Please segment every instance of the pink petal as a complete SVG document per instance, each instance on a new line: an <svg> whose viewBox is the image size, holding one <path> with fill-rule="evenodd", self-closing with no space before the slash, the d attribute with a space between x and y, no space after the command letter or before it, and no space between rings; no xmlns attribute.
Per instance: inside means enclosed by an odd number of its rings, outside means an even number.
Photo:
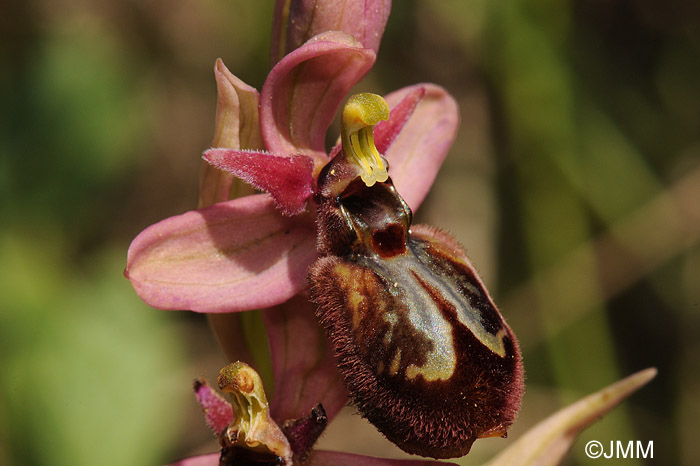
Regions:
<svg viewBox="0 0 700 466"><path fill-rule="evenodd" d="M221 60L217 59L214 70L217 86L217 95L216 128L212 146L239 149L262 149L262 139L259 127L258 111L259 95L256 90L239 79L228 70ZM205 163L200 173L199 204L200 208L219 202L229 200L232 176Z"/></svg>
<svg viewBox="0 0 700 466"><path fill-rule="evenodd" d="M327 159L325 148L325 134L335 114L349 89L371 68L376 56L374 51L353 40L351 36L340 32L327 32L314 37L282 59L271 71L262 89L260 108L261 132L267 149L275 154L288 155L302 153L314 157L318 164L326 163Z"/></svg>
<svg viewBox="0 0 700 466"><path fill-rule="evenodd" d="M413 210L417 208L426 196L449 149L455 138L460 119L457 103L444 89L433 84L420 84L401 89L384 97L391 108L396 107L406 97L419 88L425 88L425 94L398 135L384 153L390 165L389 173L398 191Z"/></svg>
<svg viewBox="0 0 700 466"><path fill-rule="evenodd" d="M224 399L222 395L212 389L210 385L204 380L196 380L194 384L195 395L204 413L206 422L210 429L218 436L226 429L233 419L233 413L232 406Z"/></svg>
<svg viewBox="0 0 700 466"><path fill-rule="evenodd" d="M455 465L455 463L451 463L426 460L403 460L378 458L348 453L325 451L313 451L309 459L303 466L428 466Z"/></svg>
<svg viewBox="0 0 700 466"><path fill-rule="evenodd" d="M391 106L390 115L389 119L385 121L381 121L374 129L373 136L375 145L380 153L384 154L398 136L413 114L418 104L425 94L425 88L422 86L414 86L410 91L404 95L402 99L397 102L395 106Z"/></svg>
<svg viewBox="0 0 700 466"><path fill-rule="evenodd" d="M290 419L297 419L308 415L316 404L321 403L325 409L329 422L347 402L347 393L337 368L325 335L316 318L314 309L306 296L296 296L290 300L273 308L265 310L263 314L270 344L270 351L275 382L275 390L272 405L272 417L280 423Z"/></svg>
<svg viewBox="0 0 700 466"><path fill-rule="evenodd" d="M213 453L211 454L203 455L187 458L174 463L167 466L219 466L220 453Z"/></svg>
<svg viewBox="0 0 700 466"><path fill-rule="evenodd" d="M378 51L381 39L391 7L391 0L331 0L320 2L312 0L276 0L271 53L272 64L276 63L285 55L293 51L315 35L329 31L340 31L348 34L368 48Z"/></svg>
<svg viewBox="0 0 700 466"><path fill-rule="evenodd" d="M137 236L130 246L125 273L141 298L152 307L170 310L190 310L198 312L231 312L272 306L287 300L306 286L306 271L315 258L315 226L310 216L282 217L276 209L268 194L248 196L169 218L149 227Z"/></svg>
<svg viewBox="0 0 700 466"><path fill-rule="evenodd" d="M304 210L307 200L313 192L313 160L306 156L294 156L288 157L271 154L266 152L244 151L218 148L214 148L205 152L203 156L208 162L217 167L233 174L259 189L266 191L272 196L278 208L286 215L298 215Z"/></svg>

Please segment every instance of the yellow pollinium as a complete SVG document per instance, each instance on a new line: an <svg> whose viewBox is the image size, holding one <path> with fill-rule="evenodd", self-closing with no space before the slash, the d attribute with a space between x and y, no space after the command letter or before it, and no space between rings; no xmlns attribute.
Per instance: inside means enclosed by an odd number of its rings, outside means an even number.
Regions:
<svg viewBox="0 0 700 466"><path fill-rule="evenodd" d="M369 188L377 182L385 182L388 178L386 161L378 151L374 143L373 134L374 126L381 121L388 120L390 111L387 104L381 96L369 93L362 93L351 96L343 109L342 116L342 141L343 149L348 159L359 166L361 170L360 178Z"/></svg>

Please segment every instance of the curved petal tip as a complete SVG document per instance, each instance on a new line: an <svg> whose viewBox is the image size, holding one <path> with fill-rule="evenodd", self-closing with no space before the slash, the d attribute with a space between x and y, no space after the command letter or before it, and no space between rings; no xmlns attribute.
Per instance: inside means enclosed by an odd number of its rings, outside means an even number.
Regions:
<svg viewBox="0 0 700 466"><path fill-rule="evenodd" d="M313 37L297 49L285 56L270 72L261 92L260 119L261 130L266 149L281 155L303 153L314 157L319 164L327 162L325 147L325 134L348 90L368 72L377 57L373 49L365 47L348 35L337 31L329 31Z"/></svg>

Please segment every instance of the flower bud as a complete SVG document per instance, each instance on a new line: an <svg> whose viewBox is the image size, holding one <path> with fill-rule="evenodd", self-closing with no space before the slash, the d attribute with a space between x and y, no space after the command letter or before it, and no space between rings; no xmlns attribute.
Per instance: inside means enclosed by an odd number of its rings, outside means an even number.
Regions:
<svg viewBox="0 0 700 466"><path fill-rule="evenodd" d="M283 56L293 51L314 36L329 31L340 31L350 35L365 47L378 51L381 39L391 8L391 0L367 0L360 2L353 0L328 0L321 2L313 0L276 0L275 5L275 10L271 49L271 60L273 64L277 63Z"/></svg>
<svg viewBox="0 0 700 466"><path fill-rule="evenodd" d="M271 465L292 465L292 451L285 435L269 414L269 407L262 382L258 373L244 362L236 361L221 370L218 379L219 390L231 396L233 419L229 425L220 435L220 442L222 447L221 466L248 464Z"/></svg>

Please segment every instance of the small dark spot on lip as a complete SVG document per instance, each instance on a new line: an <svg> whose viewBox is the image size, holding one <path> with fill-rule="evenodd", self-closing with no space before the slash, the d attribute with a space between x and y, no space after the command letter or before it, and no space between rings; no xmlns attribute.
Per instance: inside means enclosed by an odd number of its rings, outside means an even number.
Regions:
<svg viewBox="0 0 700 466"><path fill-rule="evenodd" d="M286 235L290 234L290 230L285 230L284 233Z"/></svg>
<svg viewBox="0 0 700 466"><path fill-rule="evenodd" d="M372 232L372 246L375 252L377 252L382 258L390 258L405 252L406 248L405 235L405 231L402 226L396 223L391 223L381 230L376 230Z"/></svg>

